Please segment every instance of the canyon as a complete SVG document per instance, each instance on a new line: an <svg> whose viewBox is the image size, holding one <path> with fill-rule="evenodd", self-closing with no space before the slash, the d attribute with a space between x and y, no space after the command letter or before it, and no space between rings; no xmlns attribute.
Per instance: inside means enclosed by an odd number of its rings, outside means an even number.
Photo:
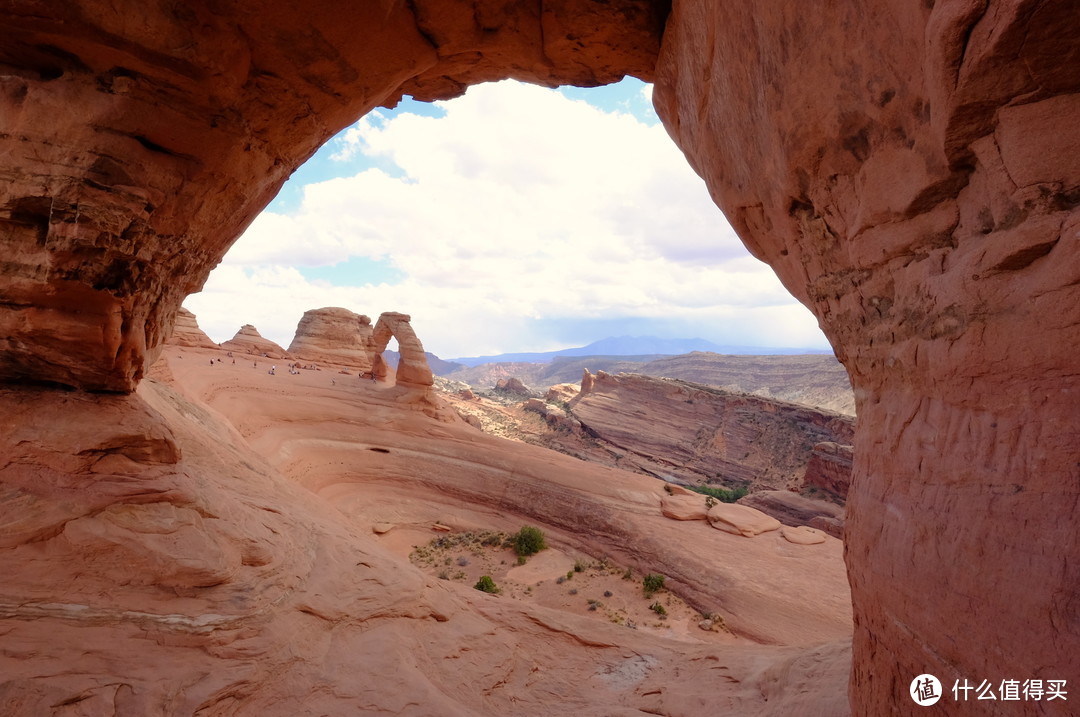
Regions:
<svg viewBox="0 0 1080 717"><path fill-rule="evenodd" d="M540 714L573 709L691 714L726 709L741 714L910 714L910 678L929 672L943 680L1059 679L1078 684L1080 549L1076 523L1080 316L1080 41L1071 0L948 0L807 7L802 3L741 4L700 0L520 3L474 2L150 3L75 0L64 3L13 2L0 9L1 236L0 363L4 702L13 714L334 714L354 711ZM423 429L390 415L369 447L339 432L361 427L343 407L330 422L303 396L262 381L285 378L171 353L212 349L166 347L181 305L294 169L332 135L374 107L457 96L470 84L508 77L544 84L600 85L630 75L655 83L653 101L661 120L753 255L771 265L788 290L813 311L850 377L857 416L844 543L852 622L805 619L805 597L834 613L840 593L802 595L799 605L763 604L752 563L760 551L840 549L837 541L798 546L770 532L744 539L690 520L714 551L746 551L740 574L702 585L703 557L667 553L677 522L657 514L640 476L592 482L618 510L602 510L577 487L548 488L573 473L560 459L510 460L485 444L495 472L446 479L456 509L486 499L485 524L532 516L574 516L599 526L596 542L629 563L663 559L692 604L731 590L723 605L752 644L741 656L599 629L430 581L357 526L367 512L398 504L396 482L433 483L455 461L456 419L429 398L426 374L415 365L374 397L416 416ZM848 701L841 707L807 685L848 682ZM1068 704L1031 701L1008 714L1064 714ZM352 491L345 465L372 467L371 489ZM951 714L1006 713L1004 705L954 701ZM645 524L671 539L637 544L624 526ZM464 690L454 664L485 679L479 692ZM594 651L586 679L567 651ZM248 370L240 400L223 377ZM396 462L406 451L431 466L420 472ZM289 435L322 450L289 452ZM554 524L570 545L572 526Z"/></svg>

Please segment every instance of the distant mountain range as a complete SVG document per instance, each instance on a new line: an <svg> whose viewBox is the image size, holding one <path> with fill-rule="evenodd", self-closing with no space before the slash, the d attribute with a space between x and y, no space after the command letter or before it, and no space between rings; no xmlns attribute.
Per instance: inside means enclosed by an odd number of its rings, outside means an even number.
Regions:
<svg viewBox="0 0 1080 717"><path fill-rule="evenodd" d="M679 339L667 339L651 336L623 336L606 338L581 347L545 352L508 353L488 356L454 358L446 361L472 367L487 363L546 363L557 357L610 356L674 356L699 351L730 355L784 355L807 354L831 354L828 349L789 348L742 346L723 346L701 338Z"/></svg>

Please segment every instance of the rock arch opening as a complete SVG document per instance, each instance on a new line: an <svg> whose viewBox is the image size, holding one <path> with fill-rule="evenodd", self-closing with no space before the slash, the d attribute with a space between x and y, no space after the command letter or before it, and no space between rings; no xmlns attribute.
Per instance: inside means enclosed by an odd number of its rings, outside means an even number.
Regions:
<svg viewBox="0 0 1080 717"><path fill-rule="evenodd" d="M657 80L656 107L666 126L755 255L771 264L789 290L812 308L854 378L860 415L847 554L856 619L851 707L859 715L905 710L908 678L928 671L946 679L1064 679L1077 684L1079 553L1074 510L1079 493L1076 345L1080 344L1080 173L1076 117L1080 108L1075 2L1004 0L967 7L955 2L835 4L811 14L800 3L616 2L474 3L186 3L182 13L158 4L79 1L4 9L1 155L9 159L0 198L0 231L5 247L0 299L0 371L7 383L61 384L91 391L132 392L174 323L182 297L197 289L234 239L304 157L352 119L405 93L429 99L453 96L468 84L509 76L543 84L608 82L628 73ZM101 401L79 394L87 431ZM203 518L189 509L182 517L194 526ZM974 714L974 701L955 710Z"/></svg>

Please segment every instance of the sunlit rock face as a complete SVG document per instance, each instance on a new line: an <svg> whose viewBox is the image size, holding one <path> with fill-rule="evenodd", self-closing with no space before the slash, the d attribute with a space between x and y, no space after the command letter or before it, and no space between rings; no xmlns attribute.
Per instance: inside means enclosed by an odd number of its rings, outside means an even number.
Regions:
<svg viewBox="0 0 1080 717"><path fill-rule="evenodd" d="M231 243L300 163L331 135L365 112L409 93L421 99L448 98L470 83L508 77L543 83L600 84L628 74L657 79L656 106L666 126L755 255L772 264L788 288L814 311L852 376L859 416L846 525L846 551L855 611L852 705L855 715L904 712L910 678L927 671L943 680L1063 679L1080 684L1075 655L1080 635L1080 554L1074 514L1080 482L1076 453L1080 300L1080 52L1072 0L831 4L676 1L660 38L668 3L627 0L524 3L465 1L150 3L73 0L61 3L8 2L0 14L0 238L0 380L130 393L172 327L182 297L199 288ZM263 561L233 551L232 524L188 512L164 515L147 508L136 524L176 526L193 535L222 528L219 561L162 571L164 585L196 586ZM73 463L60 448L16 465L34 488L46 462L57 476L91 474L81 463L118 452L83 419L88 453ZM174 459L159 447L123 449L105 465L131 491L128 475L162 474L161 493L180 480L161 467ZM41 592L50 603L66 603L67 573L32 570L51 581ZM108 514L82 525L110 532L122 517ZM98 544L89 529L73 533L72 546ZM956 714L986 707L973 701L953 705ZM70 563L88 571L93 565L72 551ZM84 588L98 596L107 580ZM275 575L294 575L290 562Z"/></svg>
<svg viewBox="0 0 1080 717"><path fill-rule="evenodd" d="M328 307L306 311L299 322L292 342L289 347L289 353L299 359L350 366L363 372L370 371L372 363L371 337L372 333L371 319L365 315L361 315L340 307Z"/></svg>
<svg viewBox="0 0 1080 717"><path fill-rule="evenodd" d="M655 103L668 129L755 255L770 263L793 293L814 311L852 377L858 414L853 481L848 495L846 553L855 609L852 702L853 714L899 714L915 704L904 694L913 676L929 671L943 681L1025 679L1037 672L1074 681L1078 674L1080 551L1075 524L1080 467L1077 463L1080 317L1080 49L1074 1L953 2L842 4L808 11L804 3L675 3L657 70ZM983 704L958 702L955 713L983 713Z"/></svg>
<svg viewBox="0 0 1080 717"><path fill-rule="evenodd" d="M385 377L388 373L388 368L383 357L383 353L392 337L398 342L400 356L395 376L396 384L405 386L430 387L434 382L433 374L430 368L422 345L411 326L411 316L395 312L384 312L380 316L371 334L371 344L373 353L372 370L377 377Z"/></svg>
<svg viewBox="0 0 1080 717"><path fill-rule="evenodd" d="M603 85L628 73L650 79L667 4L648 0L620 0L602 5L581 0L539 3L400 1L291 3L235 2L140 3L74 0L61 3L7 3L0 28L0 152L5 159L0 192L0 235L5 249L0 290L0 379L51 383L94 390L131 392L170 331L182 298L200 287L233 240L271 198L291 172L333 134L375 106L395 104L404 92L426 101L457 96L468 84L509 77L546 84Z"/></svg>
<svg viewBox="0 0 1080 717"><path fill-rule="evenodd" d="M177 312L172 334L168 337L168 342L178 346L216 349L219 345L212 341L198 325L196 316L191 312L181 307Z"/></svg>

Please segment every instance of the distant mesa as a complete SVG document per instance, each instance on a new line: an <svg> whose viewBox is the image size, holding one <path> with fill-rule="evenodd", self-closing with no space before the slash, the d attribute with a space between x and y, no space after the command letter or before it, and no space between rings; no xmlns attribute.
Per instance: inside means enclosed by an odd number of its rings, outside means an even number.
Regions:
<svg viewBox="0 0 1080 717"><path fill-rule="evenodd" d="M233 338L221 344L220 347L225 350L276 359L286 359L292 357L283 348L274 342L261 336L253 325L245 324L239 330Z"/></svg>
<svg viewBox="0 0 1080 717"><path fill-rule="evenodd" d="M370 371L372 366L373 344L372 336L373 330L371 320L368 316L355 313L347 309L338 307L327 307L306 311L298 324L294 337L289 347L289 353L298 359L320 363L328 363L351 367L365 373Z"/></svg>
<svg viewBox="0 0 1080 717"><path fill-rule="evenodd" d="M177 312L172 333L168 343L178 346L196 348L218 348L217 344L210 339L199 327L195 314L182 307Z"/></svg>

